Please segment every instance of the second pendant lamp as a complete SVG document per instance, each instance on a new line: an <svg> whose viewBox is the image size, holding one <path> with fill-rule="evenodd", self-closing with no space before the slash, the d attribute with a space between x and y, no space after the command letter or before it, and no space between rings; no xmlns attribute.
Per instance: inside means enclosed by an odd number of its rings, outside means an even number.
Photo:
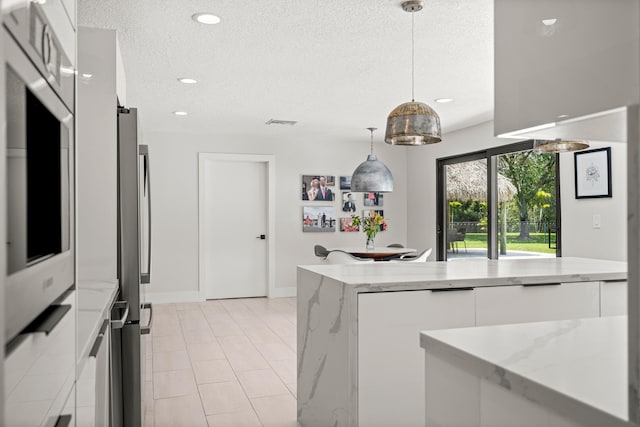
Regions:
<svg viewBox="0 0 640 427"><path fill-rule="evenodd" d="M393 177L389 169L381 162L377 158L373 151L373 132L378 128L367 128L371 133L371 152L368 156L366 161L362 162L354 171L351 178L351 191L356 192L393 192Z"/></svg>
<svg viewBox="0 0 640 427"><path fill-rule="evenodd" d="M423 0L410 0L402 3L403 10L412 14L412 101L400 105L393 110L388 116L386 129L385 142L394 145L403 145L412 146L436 143L441 141L441 132L440 119L437 113L430 107L426 104L420 102L416 102L414 96L414 62L415 57L414 28L414 13L423 9Z"/></svg>

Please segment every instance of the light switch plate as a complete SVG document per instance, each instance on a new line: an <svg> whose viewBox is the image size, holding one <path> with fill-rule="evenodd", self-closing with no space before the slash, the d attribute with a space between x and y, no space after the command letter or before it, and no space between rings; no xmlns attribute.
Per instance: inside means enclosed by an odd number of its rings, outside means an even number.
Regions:
<svg viewBox="0 0 640 427"><path fill-rule="evenodd" d="M593 217L593 228L596 229L600 229L601 225L601 216L598 214L594 214Z"/></svg>

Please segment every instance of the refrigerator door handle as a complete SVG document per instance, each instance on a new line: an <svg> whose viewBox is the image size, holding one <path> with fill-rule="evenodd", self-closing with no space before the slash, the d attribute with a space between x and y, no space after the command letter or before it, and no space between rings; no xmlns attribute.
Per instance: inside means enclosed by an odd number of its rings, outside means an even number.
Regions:
<svg viewBox="0 0 640 427"><path fill-rule="evenodd" d="M140 280L142 284L150 284L151 266L151 204L150 173L149 150L147 145L139 145L139 152L142 157L143 155L143 169L144 167L143 176L143 195L146 191L147 208L148 218L147 217L148 224L147 249L148 251L146 272L141 272L141 278Z"/></svg>
<svg viewBox="0 0 640 427"><path fill-rule="evenodd" d="M151 333L152 319L153 312L152 303L143 303L142 305L142 309L149 309L149 318L147 326L143 327L141 327L140 331L141 335L145 335Z"/></svg>
<svg viewBox="0 0 640 427"><path fill-rule="evenodd" d="M113 304L112 309L124 309L123 313L120 319L115 320L111 320L111 329L122 329L126 323L129 313L129 303L126 301L118 301Z"/></svg>
<svg viewBox="0 0 640 427"><path fill-rule="evenodd" d="M91 349L89 355L90 358L96 358L104 338L104 334L106 333L107 328L109 325L109 320L105 318L102 325Z"/></svg>

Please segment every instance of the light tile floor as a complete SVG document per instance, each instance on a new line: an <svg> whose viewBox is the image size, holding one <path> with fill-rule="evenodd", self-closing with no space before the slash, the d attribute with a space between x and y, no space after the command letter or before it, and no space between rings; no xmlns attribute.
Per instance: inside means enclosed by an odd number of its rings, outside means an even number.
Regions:
<svg viewBox="0 0 640 427"><path fill-rule="evenodd" d="M145 390L147 396L146 426L165 427L195 427L200 426L221 427L296 426L296 298L250 298L210 301L194 303L154 305L154 316L151 335L147 339L147 370Z"/></svg>

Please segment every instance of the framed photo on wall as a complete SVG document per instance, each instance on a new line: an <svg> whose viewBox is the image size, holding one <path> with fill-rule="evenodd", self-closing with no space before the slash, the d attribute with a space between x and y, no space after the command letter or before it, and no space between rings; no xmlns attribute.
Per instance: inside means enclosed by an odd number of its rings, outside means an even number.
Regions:
<svg viewBox="0 0 640 427"><path fill-rule="evenodd" d="M343 190L350 190L351 188L351 176L340 176L340 189Z"/></svg>
<svg viewBox="0 0 640 427"><path fill-rule="evenodd" d="M361 228L352 224L353 218L340 218L340 231L343 232L358 232Z"/></svg>
<svg viewBox="0 0 640 427"><path fill-rule="evenodd" d="M302 175L302 200L309 201L331 201L335 200L335 196L333 188L335 188L335 176L329 175Z"/></svg>
<svg viewBox="0 0 640 427"><path fill-rule="evenodd" d="M595 198L612 197L611 166L611 148L607 147L574 153L575 173L575 195L576 199L587 198Z"/></svg>
<svg viewBox="0 0 640 427"><path fill-rule="evenodd" d="M342 195L342 211L345 212L356 212L356 203L354 194L350 192L343 192Z"/></svg>
<svg viewBox="0 0 640 427"><path fill-rule="evenodd" d="M383 206L383 193L375 192L367 192L369 193L364 193L364 206Z"/></svg>
<svg viewBox="0 0 640 427"><path fill-rule="evenodd" d="M303 206L303 232L336 232L336 208L332 206Z"/></svg>

